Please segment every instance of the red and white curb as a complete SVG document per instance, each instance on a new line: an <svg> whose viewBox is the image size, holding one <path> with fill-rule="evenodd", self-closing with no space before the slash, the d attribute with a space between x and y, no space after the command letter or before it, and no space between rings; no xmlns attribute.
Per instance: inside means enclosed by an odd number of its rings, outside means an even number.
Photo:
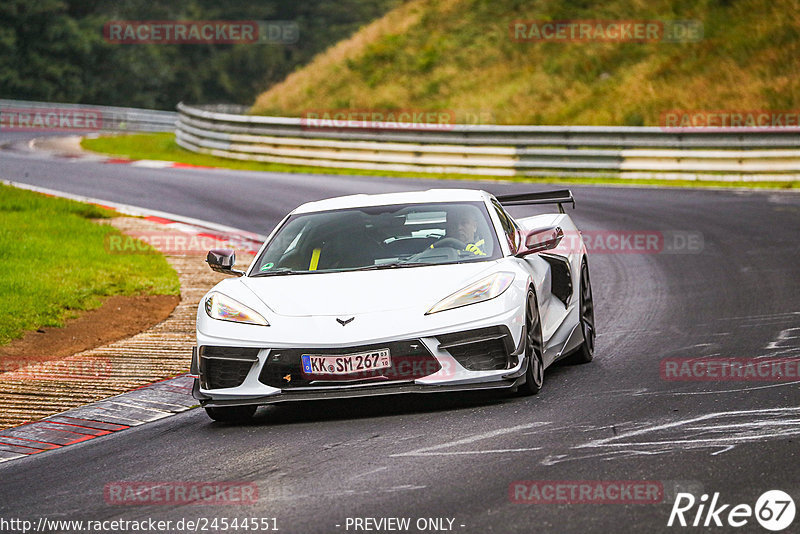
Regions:
<svg viewBox="0 0 800 534"><path fill-rule="evenodd" d="M125 393L36 421L0 431L0 463L25 457L60 448L106 435L183 412L197 405L191 394L193 379L190 375L183 375L154 383ZM189 234L232 243L238 248L256 253L265 239L263 235L205 221L164 212L82 196L11 181L3 180L3 184L48 195L97 205L123 214L143 217L149 221L162 224L167 228Z"/></svg>
<svg viewBox="0 0 800 534"><path fill-rule="evenodd" d="M189 410L198 403L191 395L194 379L186 374L178 377L158 382L106 399L99 401L30 423L0 431L0 463L17 459L64 447L113 433Z"/></svg>
<svg viewBox="0 0 800 534"><path fill-rule="evenodd" d="M57 145L47 147L43 145L47 142L52 142L54 138L40 137L30 139L27 143L28 151L33 152L46 153L53 157L66 160L70 162L90 162L106 164L117 164L150 169L194 169L217 170L230 170L223 167L208 166L161 160L133 159L115 156L109 156L92 152L82 149L80 143L82 136L69 136L56 139L64 143L64 147ZM98 137L91 134L85 137Z"/></svg>
<svg viewBox="0 0 800 534"><path fill-rule="evenodd" d="M134 160L122 158L110 158L95 160L106 164L126 164L134 167L138 167L154 169L199 169L224 170L224 168L218 167L195 165L177 162L161 160ZM71 159L81 159L80 155Z"/></svg>

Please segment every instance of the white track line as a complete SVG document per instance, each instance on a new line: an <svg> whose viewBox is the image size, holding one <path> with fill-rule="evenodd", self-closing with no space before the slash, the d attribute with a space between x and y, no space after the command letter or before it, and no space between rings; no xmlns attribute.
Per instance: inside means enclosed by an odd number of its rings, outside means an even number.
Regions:
<svg viewBox="0 0 800 534"><path fill-rule="evenodd" d="M435 452L443 449L468 444L495 437L517 432L539 426L550 424L549 422L535 422L496 430L433 446L426 447L403 453L392 454L391 457L417 456L434 455L467 454L480 454L486 452L496 453L499 452L517 452L531 450L537 450L540 448L513 449L477 451L453 452Z"/></svg>

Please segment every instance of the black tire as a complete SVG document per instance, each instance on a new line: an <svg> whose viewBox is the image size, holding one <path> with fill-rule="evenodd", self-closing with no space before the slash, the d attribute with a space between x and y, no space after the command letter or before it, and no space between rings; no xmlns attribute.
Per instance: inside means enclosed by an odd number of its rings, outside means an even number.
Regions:
<svg viewBox="0 0 800 534"><path fill-rule="evenodd" d="M205 410L208 416L212 419L219 422L236 423L244 423L251 420L257 409L257 405L248 405L244 406L218 407L205 407Z"/></svg>
<svg viewBox="0 0 800 534"><path fill-rule="evenodd" d="M525 383L518 387L518 394L525 396L535 395L541 390L544 378L543 347L540 316L535 294L532 289L528 291L525 333L525 357L527 364L525 376Z"/></svg>
<svg viewBox="0 0 800 534"><path fill-rule="evenodd" d="M574 353L565 359L565 363L570 364L584 364L593 361L596 334L595 330L594 309L592 293L587 262L583 261L581 269L580 286L580 326L583 333L584 341Z"/></svg>

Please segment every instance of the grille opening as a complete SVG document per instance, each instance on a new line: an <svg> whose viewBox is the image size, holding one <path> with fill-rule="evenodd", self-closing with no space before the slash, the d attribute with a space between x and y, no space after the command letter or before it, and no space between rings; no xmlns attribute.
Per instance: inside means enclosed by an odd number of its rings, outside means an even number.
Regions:
<svg viewBox="0 0 800 534"><path fill-rule="evenodd" d="M569 265L567 261L560 257L543 254L540 256L549 263L551 268L551 292L567 307L573 290Z"/></svg>
<svg viewBox="0 0 800 534"><path fill-rule="evenodd" d="M513 351L511 334L505 326L497 326L437 336L440 342L439 348L448 351L458 363L466 369L474 371L497 370L508 369L515 365L514 358L510 355Z"/></svg>
<svg viewBox="0 0 800 534"><path fill-rule="evenodd" d="M260 349L256 348L228 347L202 346L199 350L199 365L201 388L206 389L216 389L237 387L241 385L254 364L258 361L258 353Z"/></svg>

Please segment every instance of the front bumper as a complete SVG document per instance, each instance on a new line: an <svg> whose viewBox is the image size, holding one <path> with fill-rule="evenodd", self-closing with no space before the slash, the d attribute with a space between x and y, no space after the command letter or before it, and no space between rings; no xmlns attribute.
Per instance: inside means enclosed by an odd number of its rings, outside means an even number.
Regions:
<svg viewBox="0 0 800 534"><path fill-rule="evenodd" d="M510 332L505 332L502 338L488 333L495 329L480 329L441 337L449 343L436 343L432 351L428 349L430 341L384 343L376 346L405 347L417 347L416 353L395 358L392 368L363 377L345 377L339 380L315 380L303 376L299 361L302 349L234 349L227 352L233 357L228 361L219 358L221 351L210 351L211 358L198 361L206 350L194 351L195 361L193 368L199 372L193 388L193 396L204 406L212 407L271 404L296 401L339 399L402 394L514 389L522 383L526 364L521 356L523 346L512 346ZM476 366L474 352L486 353L488 343L502 344L508 349L502 351L505 360L501 368L486 370L469 370L464 365ZM485 357L476 364L501 367L501 359L489 360ZM496 328L497 333L503 333L503 328ZM277 382L285 381L282 388ZM359 351L365 347L354 347ZM214 387L224 385L232 387Z"/></svg>
<svg viewBox="0 0 800 534"><path fill-rule="evenodd" d="M366 328L350 338L350 342L292 343L277 338L278 330L260 330L271 335L271 340L237 339L206 334L198 327L198 346L192 371L198 376L193 393L203 406L255 405L307 400L352 398L365 396L495 389L513 389L521 383L527 364L522 356L524 313L523 307L498 307L476 321L473 310L456 310L449 316L466 318L417 335L378 339L366 339L370 330ZM353 354L384 348L391 349L392 367L384 371L325 379L315 375L306 375L300 367L302 354L333 355Z"/></svg>
<svg viewBox="0 0 800 534"><path fill-rule="evenodd" d="M275 394L257 397L238 398L234 399L216 398L206 395L200 390L199 380L195 380L192 394L200 403L204 407L225 407L245 405L262 405L321 400L354 399L354 398L395 395L449 393L473 391L514 391L524 380L524 371L515 378L509 376L508 380L468 384L435 386L418 384L373 384L356 388L345 387L329 388L324 390L300 389L279 392Z"/></svg>

